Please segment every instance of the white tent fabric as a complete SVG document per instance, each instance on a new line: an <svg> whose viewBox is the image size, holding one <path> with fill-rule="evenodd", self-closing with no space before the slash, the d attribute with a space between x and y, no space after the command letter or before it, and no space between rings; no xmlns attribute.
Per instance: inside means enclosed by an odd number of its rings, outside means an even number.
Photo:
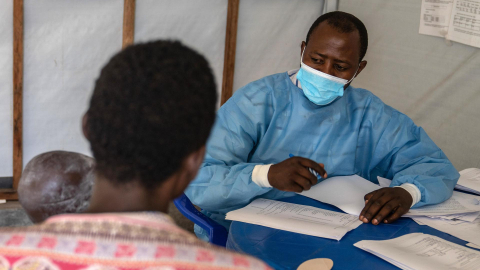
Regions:
<svg viewBox="0 0 480 270"><path fill-rule="evenodd" d="M457 168L480 167L480 121L480 56L479 49L456 43L449 48L441 38L418 34L421 2L417 0L340 0L339 9L354 14L365 22L370 36L370 45L366 58L368 66L352 85L370 90L389 104L413 118L447 154ZM80 117L85 112L95 79L108 58L121 48L123 11L123 0L25 0L24 137L24 165L36 154L52 150L66 150L90 154L87 143L81 134ZM324 1L314 0L291 1L287 0L240 0L234 91L251 81L267 75L299 67L300 45L311 24L322 12ZM222 81L227 1L209 0L196 1L182 0L139 0L136 7L135 42L161 38L179 39L205 55L212 65L220 93ZM12 0L0 0L0 109L0 176L12 176L12 10ZM336 1L328 0L327 9L335 8Z"/></svg>
<svg viewBox="0 0 480 270"><path fill-rule="evenodd" d="M12 158L13 144L13 96L12 92L13 84L12 80L13 72L12 67L13 57L12 53L13 47L13 29L12 25L13 17L13 1L4 0L0 0L1 9L0 10L0 177L5 176L12 176L12 166L13 162Z"/></svg>
<svg viewBox="0 0 480 270"><path fill-rule="evenodd" d="M95 79L110 56L121 49L123 10L123 0L25 0L24 138L24 165L36 155L46 151L57 150L75 151L89 155L88 144L81 133L80 118L86 110ZM295 2L284 0L241 0L237 44L237 61L235 79L235 89L240 87L255 79L277 72L282 72L298 65L299 46L314 19L322 13L323 1L309 0ZM136 3L135 43L159 38L178 39L205 55L210 62L216 77L219 94L222 82L227 5L227 1L209 0L196 1L184 0L141 0ZM0 15L0 52L7 57L0 60L1 82L0 136L2 140L0 152L0 176L12 176L12 96L11 92L12 62L12 0L0 0L2 8Z"/></svg>
<svg viewBox="0 0 480 270"><path fill-rule="evenodd" d="M354 81L352 85L370 90L388 104L411 117L417 125L422 126L433 140L447 155L458 170L473 167L480 168L480 49L458 43L448 47L442 38L418 34L421 2L417 0L370 0L366 1L350 0L340 0L339 10L352 13L365 23L369 34L369 47L365 59L369 62L362 73Z"/></svg>

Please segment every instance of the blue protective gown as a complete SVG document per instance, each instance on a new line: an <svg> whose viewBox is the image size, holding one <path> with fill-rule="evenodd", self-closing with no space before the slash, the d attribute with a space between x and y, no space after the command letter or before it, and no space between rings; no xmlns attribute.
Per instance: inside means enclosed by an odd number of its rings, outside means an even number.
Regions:
<svg viewBox="0 0 480 270"><path fill-rule="evenodd" d="M229 222L224 219L227 212L243 207L256 198L279 199L293 195L296 193L280 191L274 188L259 187L251 178L255 165L278 163L289 158L290 153L324 164L329 177L356 174L377 184L377 176L393 179L391 186L398 186L404 183L411 183L417 186L421 192L421 199L414 207L439 203L449 198L460 175L443 152L438 148L421 127L416 126L410 118L385 104L377 97L368 91L350 86L345 90L344 96L325 106L316 105L308 100L301 89L295 86L286 72L269 76L251 83L240 89L219 109L216 121L207 145L207 154L198 175L185 192L194 204L202 208L204 213L223 225L228 229Z"/></svg>

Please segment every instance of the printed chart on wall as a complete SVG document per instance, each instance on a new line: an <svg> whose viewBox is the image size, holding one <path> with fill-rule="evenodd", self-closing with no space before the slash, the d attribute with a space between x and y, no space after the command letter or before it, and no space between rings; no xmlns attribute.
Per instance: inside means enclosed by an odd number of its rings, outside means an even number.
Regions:
<svg viewBox="0 0 480 270"><path fill-rule="evenodd" d="M422 34L444 37L448 40L454 41L476 47L480 47L480 0L422 0L420 24L419 33Z"/></svg>

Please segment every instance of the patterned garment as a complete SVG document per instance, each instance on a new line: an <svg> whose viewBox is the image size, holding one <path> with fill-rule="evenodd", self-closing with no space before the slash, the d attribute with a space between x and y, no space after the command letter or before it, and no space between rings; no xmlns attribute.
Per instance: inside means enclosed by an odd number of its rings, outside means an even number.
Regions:
<svg viewBox="0 0 480 270"><path fill-rule="evenodd" d="M234 253L198 240L195 236L175 225L173 221L168 215L161 213L111 213L107 214L74 214L54 216L38 226L8 228L0 230L0 270L57 270L61 269L76 270L118 270L122 269L169 270L205 270L228 269L240 270L249 269L271 269L265 264L255 258Z"/></svg>

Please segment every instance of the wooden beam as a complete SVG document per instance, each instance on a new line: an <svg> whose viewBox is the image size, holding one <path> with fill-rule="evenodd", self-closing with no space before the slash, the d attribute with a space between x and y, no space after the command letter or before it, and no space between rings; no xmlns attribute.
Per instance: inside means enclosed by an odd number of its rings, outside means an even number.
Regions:
<svg viewBox="0 0 480 270"><path fill-rule="evenodd" d="M12 193L0 193L0 199L5 200L18 200L18 193L14 192Z"/></svg>
<svg viewBox="0 0 480 270"><path fill-rule="evenodd" d="M23 0L14 0L13 11L13 88L13 190L17 190L23 167L23 50L24 48L23 43L24 13ZM11 198L16 197L11 194L7 197Z"/></svg>
<svg viewBox="0 0 480 270"><path fill-rule="evenodd" d="M135 14L135 10L136 0L124 0L124 8L123 29L123 35L122 48L124 48L130 45L134 42L134 32Z"/></svg>
<svg viewBox="0 0 480 270"><path fill-rule="evenodd" d="M240 0L229 0L228 5L226 31L225 43L224 62L223 79L222 83L221 104L222 105L232 96L233 90L234 73L235 65L236 46L237 30L238 21L239 3Z"/></svg>

